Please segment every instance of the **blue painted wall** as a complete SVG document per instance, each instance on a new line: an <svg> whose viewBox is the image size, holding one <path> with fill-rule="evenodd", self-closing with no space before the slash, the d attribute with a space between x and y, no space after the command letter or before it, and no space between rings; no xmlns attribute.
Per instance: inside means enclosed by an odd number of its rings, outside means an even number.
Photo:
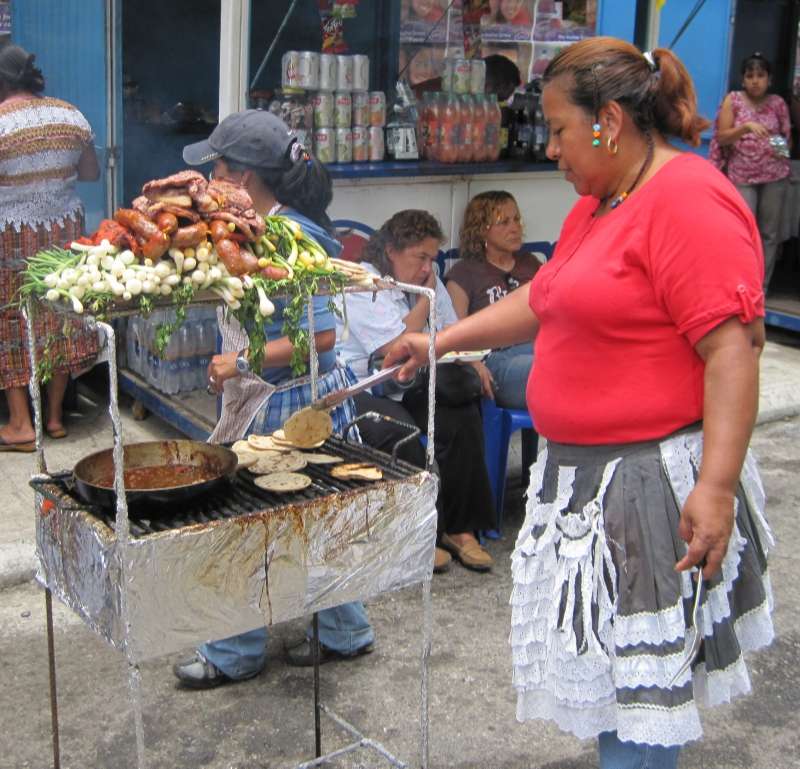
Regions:
<svg viewBox="0 0 800 769"><path fill-rule="evenodd" d="M699 111L712 121L727 90L727 85L732 28L731 24L732 0L707 0L675 46L674 51L683 61L694 81L698 96ZM659 45L665 48L669 45L695 5L695 0L668 0L662 9L659 36Z"/></svg>
<svg viewBox="0 0 800 769"><path fill-rule="evenodd" d="M635 0L600 0L598 9L597 28L598 34L612 36L633 42L635 23Z"/></svg>

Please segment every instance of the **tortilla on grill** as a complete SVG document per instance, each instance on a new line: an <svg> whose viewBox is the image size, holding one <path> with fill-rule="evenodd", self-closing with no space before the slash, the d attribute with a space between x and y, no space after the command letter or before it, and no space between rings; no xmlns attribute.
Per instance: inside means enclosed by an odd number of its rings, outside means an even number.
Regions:
<svg viewBox="0 0 800 769"><path fill-rule="evenodd" d="M252 467L259 459L260 455L252 451L237 451L238 468L245 469Z"/></svg>
<svg viewBox="0 0 800 769"><path fill-rule="evenodd" d="M259 451L286 452L291 450L291 446L278 444L271 436L257 435L250 435L247 440L250 451Z"/></svg>
<svg viewBox="0 0 800 769"><path fill-rule="evenodd" d="M257 462L250 468L253 473L259 475L288 472L290 473L307 467L307 460L298 452L292 451L284 454L274 452L270 452L258 458Z"/></svg>
<svg viewBox="0 0 800 769"><path fill-rule="evenodd" d="M354 479L375 481L383 479L382 471L374 465L365 463L347 463L335 466L330 469L330 473L333 477L341 479Z"/></svg>
<svg viewBox="0 0 800 769"><path fill-rule="evenodd" d="M283 433L285 440L301 448L312 448L329 438L333 431L333 422L328 412L308 408L304 408L292 414L283 426Z"/></svg>
<svg viewBox="0 0 800 769"><path fill-rule="evenodd" d="M307 462L314 464L336 464L345 461L340 457L324 453L320 453L304 452L303 455Z"/></svg>
<svg viewBox="0 0 800 769"><path fill-rule="evenodd" d="M312 480L309 476L302 474L290 472L280 472L262 476L255 479L255 484L261 488L269 491L286 493L304 489L311 485Z"/></svg>

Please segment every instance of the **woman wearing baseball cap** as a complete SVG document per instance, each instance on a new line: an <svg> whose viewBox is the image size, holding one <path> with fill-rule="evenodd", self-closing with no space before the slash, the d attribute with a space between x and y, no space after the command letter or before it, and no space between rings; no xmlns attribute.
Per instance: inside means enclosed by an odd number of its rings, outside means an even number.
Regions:
<svg viewBox="0 0 800 769"><path fill-rule="evenodd" d="M212 176L239 184L249 192L256 212L261 215L283 214L296 222L333 257L341 251L326 210L332 198L332 183L325 167L308 154L282 120L267 111L247 110L226 117L206 140L185 147L182 157L189 166L214 162ZM250 371L247 352L248 338L235 319L218 314L223 351L212 358L208 368L209 389L223 395L221 417L210 438L211 442L230 442L253 434L268 434L279 428L293 412L312 401L310 377L295 378L291 371L292 344L282 331L285 300L275 300L276 311L265 323L265 367L259 372ZM202 645L192 657L175 665L174 672L183 685L193 688L207 688L256 676L266 665L267 629L259 628L239 635ZM320 662L351 658L373 651L374 636L362 603L355 602L319 612ZM319 368L317 391L319 398L356 382L350 371L337 365L334 351L336 324L325 297L313 298L315 339ZM331 411L335 432L340 433L357 414L350 400ZM310 642L306 639L286 651L289 664L312 665Z"/></svg>

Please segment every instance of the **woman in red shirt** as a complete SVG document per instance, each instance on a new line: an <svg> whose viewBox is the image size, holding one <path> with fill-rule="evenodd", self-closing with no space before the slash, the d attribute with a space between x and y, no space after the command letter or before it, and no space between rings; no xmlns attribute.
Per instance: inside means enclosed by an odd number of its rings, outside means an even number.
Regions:
<svg viewBox="0 0 800 769"><path fill-rule="evenodd" d="M742 654L772 641L771 602L766 555L773 539L764 516L764 493L748 445L757 410L759 355L764 342L761 248L753 216L731 183L703 159L672 147L668 135L696 146L707 122L697 115L694 85L680 61L665 48L644 55L626 42L599 36L571 45L552 60L544 76L543 107L551 131L547 152L582 196L565 221L555 254L529 285L437 334L437 352L512 345L535 336L535 362L527 388L527 401L537 428L549 441L531 471L527 514L513 555L512 644L518 719L547 718L580 737L598 736L601 767L676 767L680 746L702 735L695 698L713 705L750 690ZM401 378L427 359L427 338L411 334L396 343L385 364L410 356ZM702 653L682 672L697 632L702 639ZM701 599L695 622L691 605L695 594ZM692 579L692 568L702 567L702 583Z"/></svg>

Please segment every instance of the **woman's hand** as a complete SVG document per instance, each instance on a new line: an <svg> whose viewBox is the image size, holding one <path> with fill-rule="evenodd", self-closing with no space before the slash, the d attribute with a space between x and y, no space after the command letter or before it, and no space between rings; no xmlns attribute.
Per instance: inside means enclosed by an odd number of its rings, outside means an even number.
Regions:
<svg viewBox="0 0 800 769"><path fill-rule="evenodd" d="M727 490L715 488L709 483L699 480L689 495L681 513L678 531L679 535L688 545L688 552L675 566L676 570L683 571L703 563L703 577L707 579L714 575L719 569L726 552L733 527L734 517L734 496Z"/></svg>
<svg viewBox="0 0 800 769"><path fill-rule="evenodd" d="M402 335L391 344L385 356L383 368L405 361L396 378L402 382L410 381L419 368L429 364L429 335L421 333L407 333Z"/></svg>
<svg viewBox="0 0 800 769"><path fill-rule="evenodd" d="M769 138L770 134L767 128L758 122L756 121L750 121L743 125L748 128L750 133L754 134L757 138Z"/></svg>
<svg viewBox="0 0 800 769"><path fill-rule="evenodd" d="M486 365L481 361L474 361L469 364L474 368L480 379L482 392L484 397L494 400L494 381L491 373Z"/></svg>
<svg viewBox="0 0 800 769"><path fill-rule="evenodd" d="M212 390L218 394L222 393L224 382L229 379L239 375L236 365L237 352L230 352L213 356L207 368L209 390Z"/></svg>

